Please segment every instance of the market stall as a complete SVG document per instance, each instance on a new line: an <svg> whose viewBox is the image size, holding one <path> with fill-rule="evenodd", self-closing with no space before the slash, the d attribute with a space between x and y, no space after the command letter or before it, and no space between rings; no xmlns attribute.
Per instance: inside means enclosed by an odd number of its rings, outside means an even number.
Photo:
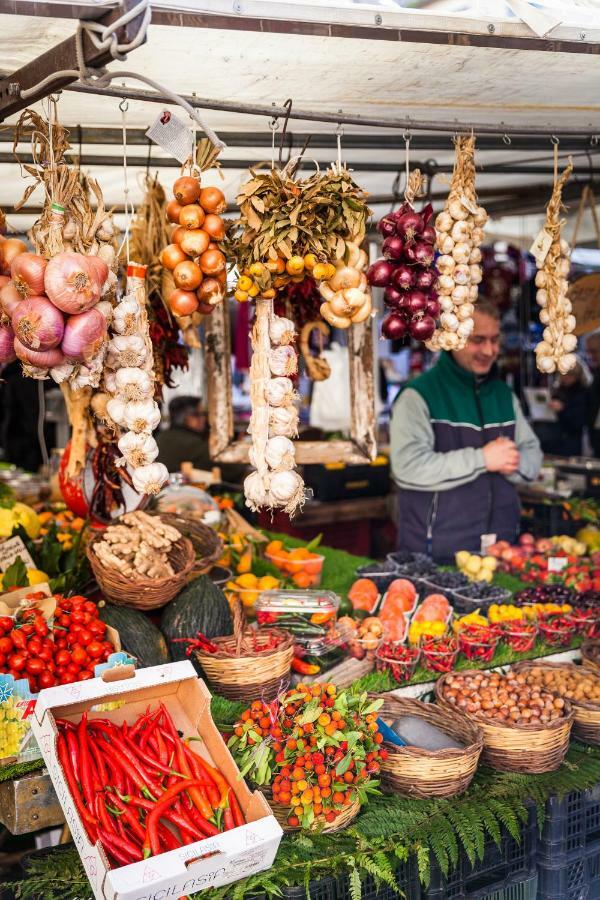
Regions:
<svg viewBox="0 0 600 900"><path fill-rule="evenodd" d="M500 235L531 246L515 306L521 332L519 376L541 387L577 369L578 338L595 327L587 292L573 290L572 245L588 240L585 203L594 210L594 82L599 34L591 15L577 8L559 21L544 10L518 20L366 8L338 9L258 3L197 13L170 3L30 4L24 0L0 15L11 53L0 87L0 112L12 153L0 155L0 362L36 389L44 478L35 484L9 467L0 488L0 819L13 837L61 826L48 852L18 855L22 871L7 866L6 897L132 899L147 896L250 896L513 897L570 898L580 888L599 893L600 573L595 468L560 462L523 500L528 521L515 544L483 534L480 550L458 546L449 566L416 551L371 555L371 523L387 519L388 458L379 456L382 346L417 347L420 360L467 346L479 300L493 286L487 249ZM205 467L185 458L180 473L168 472L156 441L170 392L185 368L199 370L207 422ZM43 430L47 388L62 399L69 439L53 469ZM212 465L237 474L242 491L225 492ZM45 15L48 27L34 49L29 15ZM557 93L549 99L539 60L550 62ZM397 101L399 60L410 100ZM302 53L311 67L300 75L288 62ZM565 476L578 477L579 500L565 490ZM573 233L564 216L581 196ZM327 546L330 540L365 554L358 556ZM194 95L198 85L210 85L211 99Z"/></svg>

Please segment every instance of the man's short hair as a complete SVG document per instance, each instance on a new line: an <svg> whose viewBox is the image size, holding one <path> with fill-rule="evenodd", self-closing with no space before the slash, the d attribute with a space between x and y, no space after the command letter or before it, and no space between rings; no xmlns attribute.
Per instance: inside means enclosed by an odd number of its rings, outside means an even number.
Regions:
<svg viewBox="0 0 600 900"><path fill-rule="evenodd" d="M187 417L196 414L199 410L200 398L189 395L182 395L172 399L169 404L169 417L171 425L179 426L184 425Z"/></svg>
<svg viewBox="0 0 600 900"><path fill-rule="evenodd" d="M496 303L488 297L482 297L474 304L475 312L489 316L497 321L501 321L501 313Z"/></svg>

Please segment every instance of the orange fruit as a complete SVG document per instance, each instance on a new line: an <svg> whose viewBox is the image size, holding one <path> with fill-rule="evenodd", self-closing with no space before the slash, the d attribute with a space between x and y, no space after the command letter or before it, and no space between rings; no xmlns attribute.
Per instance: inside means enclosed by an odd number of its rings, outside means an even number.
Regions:
<svg viewBox="0 0 600 900"><path fill-rule="evenodd" d="M313 582L313 578L314 577L303 571L293 573L292 580L295 585L301 588L308 588Z"/></svg>
<svg viewBox="0 0 600 900"><path fill-rule="evenodd" d="M265 553L272 555L279 555L279 552L283 549L283 545L282 541L278 540L270 541L265 549Z"/></svg>

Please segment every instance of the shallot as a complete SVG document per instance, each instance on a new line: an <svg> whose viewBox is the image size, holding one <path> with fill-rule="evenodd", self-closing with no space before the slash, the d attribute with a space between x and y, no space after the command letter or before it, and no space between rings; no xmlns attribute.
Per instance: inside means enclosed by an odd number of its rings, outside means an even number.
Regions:
<svg viewBox="0 0 600 900"><path fill-rule="evenodd" d="M13 283L10 281L0 289L0 305L4 314L12 319L12 316L19 305L22 301L22 299L15 287Z"/></svg>
<svg viewBox="0 0 600 900"><path fill-rule="evenodd" d="M72 252L63 252L52 258L46 267L44 280L45 292L57 308L68 314L77 314L87 311L97 303L101 295L102 284L97 266L89 261L91 258Z"/></svg>
<svg viewBox="0 0 600 900"><path fill-rule="evenodd" d="M33 296L20 302L12 315L12 325L16 335L26 348L33 350L49 350L59 345L63 339L65 325L62 313L44 296Z"/></svg>
<svg viewBox="0 0 600 900"><path fill-rule="evenodd" d="M0 325L0 364L6 364L11 362L16 359L16 354L14 348L14 340L15 336L12 328L8 325Z"/></svg>
<svg viewBox="0 0 600 900"><path fill-rule="evenodd" d="M14 285L21 297L25 298L33 296L38 296L44 293L44 276L47 265L47 260L37 254L27 252L19 254L15 257L11 265L11 277Z"/></svg>
<svg viewBox="0 0 600 900"><path fill-rule="evenodd" d="M85 312L67 317L64 329L64 336L62 340L62 349L65 356L69 359L86 363L94 357L106 339L107 333L106 318L96 309L90 309Z"/></svg>
<svg viewBox="0 0 600 900"><path fill-rule="evenodd" d="M23 362L41 369L50 369L62 365L65 361L65 357L59 348L41 351L28 349L16 336L14 339L14 351L17 357Z"/></svg>

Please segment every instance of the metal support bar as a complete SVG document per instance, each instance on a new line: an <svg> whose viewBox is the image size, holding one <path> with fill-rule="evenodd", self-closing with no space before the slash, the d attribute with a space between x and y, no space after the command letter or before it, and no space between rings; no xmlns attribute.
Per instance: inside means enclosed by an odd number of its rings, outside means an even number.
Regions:
<svg viewBox="0 0 600 900"><path fill-rule="evenodd" d="M402 130L443 132L450 135L473 131L477 134L510 135L558 136L561 140L567 136L591 139L600 134L600 126L595 126L591 123L581 128L558 128L554 125L536 126L511 125L503 122L491 124L485 123L450 121L430 121L416 120L409 117L383 119L367 116L345 114L341 112L331 113L314 112L293 107L289 115L290 119L325 122L337 125L342 124ZM251 115L285 118L288 112L286 107L228 102L186 95L181 96L194 107ZM75 83L66 88L75 92L164 104L172 103L168 98L159 94L125 87L113 88L101 88Z"/></svg>
<svg viewBox="0 0 600 900"><path fill-rule="evenodd" d="M41 90L38 95L31 96L26 100L21 98L20 91L34 87L50 75L58 71L78 68L76 48L76 38L74 34L0 81L0 121L32 104L46 95L47 91ZM109 49L100 50L95 47L84 31L82 43L85 62L88 67L102 68L113 59ZM137 0L122 0L119 7L103 13L97 20L101 24L110 25L126 12L135 7ZM117 36L119 42L128 43L136 36L143 17L142 13L128 24L118 29ZM73 79L66 78L55 81L51 90L56 91L72 83Z"/></svg>
<svg viewBox="0 0 600 900"><path fill-rule="evenodd" d="M38 2L34 0L0 0L0 14L6 14L23 16L60 18L65 19L90 20L97 20L99 9L97 5L78 3ZM118 0L111 3L105 0L101 8L103 12L118 7Z"/></svg>

